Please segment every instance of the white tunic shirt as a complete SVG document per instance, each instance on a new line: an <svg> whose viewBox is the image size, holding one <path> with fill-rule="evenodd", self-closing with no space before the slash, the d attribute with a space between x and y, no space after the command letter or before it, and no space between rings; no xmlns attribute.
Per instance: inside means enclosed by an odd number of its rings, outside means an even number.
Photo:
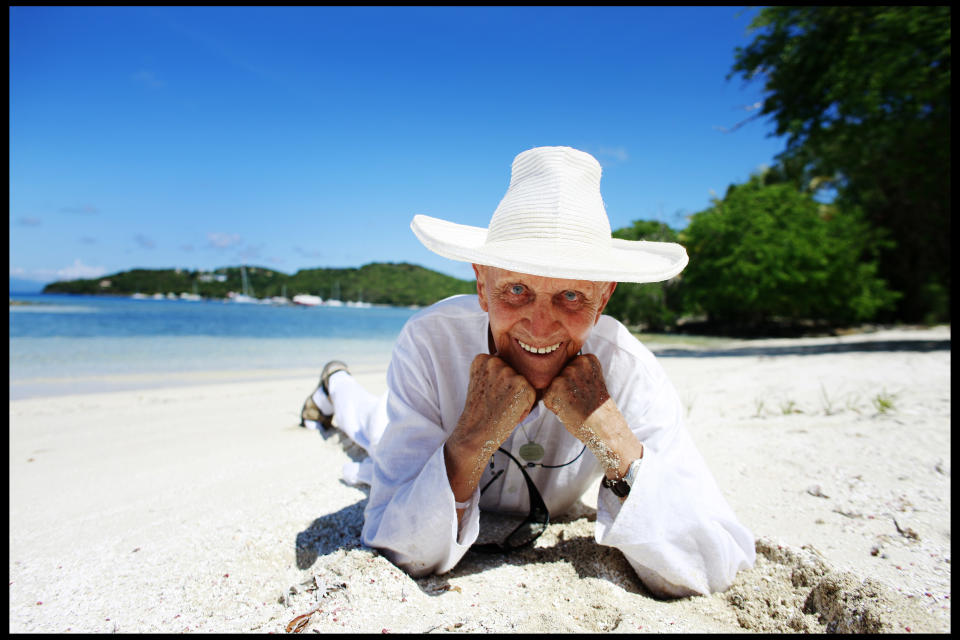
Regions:
<svg viewBox="0 0 960 640"><path fill-rule="evenodd" d="M682 423L683 409L676 392L652 353L615 319L603 315L582 348L600 359L609 394L644 447L642 465L625 502L599 484L604 468L588 449L570 465L552 469L539 466L527 469L553 517L564 513L591 486L599 487L595 541L620 549L646 586L658 596L704 594L728 588L738 570L754 565L754 536L737 521ZM406 324L395 345L387 376L387 429L373 450L373 479L362 534L363 543L378 550L412 576L447 572L456 565L479 535L479 509L526 514L529 504L528 492L519 467L496 454L506 472L480 496L492 473L488 465L459 525L446 470L443 447L456 426L465 404L471 362L477 354L488 353L488 318L473 294L446 298L414 315ZM520 461L519 448L532 439L544 447L543 465L560 465L575 458L584 447L540 401L502 446Z"/></svg>

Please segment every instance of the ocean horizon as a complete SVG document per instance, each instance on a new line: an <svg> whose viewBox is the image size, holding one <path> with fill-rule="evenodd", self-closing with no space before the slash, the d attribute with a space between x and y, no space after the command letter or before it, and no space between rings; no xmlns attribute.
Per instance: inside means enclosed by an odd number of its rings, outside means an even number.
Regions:
<svg viewBox="0 0 960 640"><path fill-rule="evenodd" d="M10 321L10 399L160 386L177 383L178 378L189 384L205 379L204 373L217 372L220 380L229 371L241 377L255 371L270 376L320 369L328 359L340 359L359 367L388 360L395 340L407 319L418 310L404 307L304 307L293 305L242 304L215 300L196 301L57 294L10 294Z"/></svg>

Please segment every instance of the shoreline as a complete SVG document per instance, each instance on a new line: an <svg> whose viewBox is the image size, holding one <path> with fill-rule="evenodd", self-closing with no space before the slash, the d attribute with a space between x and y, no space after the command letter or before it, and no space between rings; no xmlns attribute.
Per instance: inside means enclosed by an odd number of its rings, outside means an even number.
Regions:
<svg viewBox="0 0 960 640"><path fill-rule="evenodd" d="M201 302L214 303L235 303L233 296L220 297L202 296L193 298L191 292L183 291L178 293L170 292L165 294L119 293L84 293L62 292L11 292L9 294L9 306L27 306L42 305L47 303L24 300L17 300L13 297L25 298L41 296L86 297L120 300ZM360 300L352 300L348 301L333 299L326 299L316 304L303 304L296 302L291 298L280 301L273 298L253 298L253 303L266 306L311 307L322 307L335 308L344 307L367 308L393 308L418 310L423 305L397 305L385 303L373 303Z"/></svg>
<svg viewBox="0 0 960 640"><path fill-rule="evenodd" d="M306 631L679 632L950 631L950 350L830 350L828 346L857 344L858 338L843 337L760 344L765 350L732 355L659 357L685 406L687 427L736 515L757 537L758 560L727 592L670 601L651 599L619 553L594 544L595 495L586 494L572 513L555 518L533 548L505 556L469 555L449 574L412 579L358 540L368 488L343 484L340 467L359 456L337 433L322 435L296 427L303 398L316 386L318 371L300 369L270 380L251 370L244 380L14 400L10 401L10 631L281 632L300 615ZM353 372L372 393L385 391L386 359ZM866 342L949 341L948 329L927 335L894 331ZM886 392L890 407L873 402Z"/></svg>
<svg viewBox="0 0 960 640"><path fill-rule="evenodd" d="M791 349L798 353L818 351L815 347L845 349L853 349L852 345L870 345L870 350L912 349L911 345L926 343L928 350L949 348L950 325L939 325L934 327L880 328L835 336L821 336L801 338L764 338L748 339L666 334L634 334L661 360L682 357L704 357L748 355L782 355ZM289 367L272 366L266 367L195 369L175 372L162 370L148 372L19 378L9 380L9 400L158 389L252 381L289 380L318 375L323 363L319 361L316 367L293 366ZM366 369L381 367L385 369L390 357L390 349L384 349L377 353L365 353L359 365Z"/></svg>
<svg viewBox="0 0 960 640"><path fill-rule="evenodd" d="M307 378L318 379L322 364L317 367L260 368L240 369L218 369L174 372L162 371L145 373L92 375L80 377L36 378L10 380L10 402L35 399L120 393L155 390L172 390L202 386L227 385L237 383L283 381L296 382ZM358 371L378 370L382 368L368 358L356 365Z"/></svg>

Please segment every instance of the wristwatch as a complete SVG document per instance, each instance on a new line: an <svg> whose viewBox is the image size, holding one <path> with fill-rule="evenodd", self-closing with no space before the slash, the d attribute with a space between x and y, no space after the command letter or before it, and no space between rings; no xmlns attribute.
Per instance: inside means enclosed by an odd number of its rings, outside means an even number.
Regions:
<svg viewBox="0 0 960 640"><path fill-rule="evenodd" d="M602 480L602 486L608 488L617 496L621 498L628 496L638 473L642 462L642 457L632 462L626 475L622 478L614 480L604 476Z"/></svg>

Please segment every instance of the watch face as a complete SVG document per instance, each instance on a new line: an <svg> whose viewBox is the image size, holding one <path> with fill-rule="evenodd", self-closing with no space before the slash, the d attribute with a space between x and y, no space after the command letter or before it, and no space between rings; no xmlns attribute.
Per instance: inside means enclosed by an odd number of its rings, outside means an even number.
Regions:
<svg viewBox="0 0 960 640"><path fill-rule="evenodd" d="M612 480L608 478L604 477L602 484L613 492L617 497L624 497L628 495L630 491L630 486L624 479Z"/></svg>

